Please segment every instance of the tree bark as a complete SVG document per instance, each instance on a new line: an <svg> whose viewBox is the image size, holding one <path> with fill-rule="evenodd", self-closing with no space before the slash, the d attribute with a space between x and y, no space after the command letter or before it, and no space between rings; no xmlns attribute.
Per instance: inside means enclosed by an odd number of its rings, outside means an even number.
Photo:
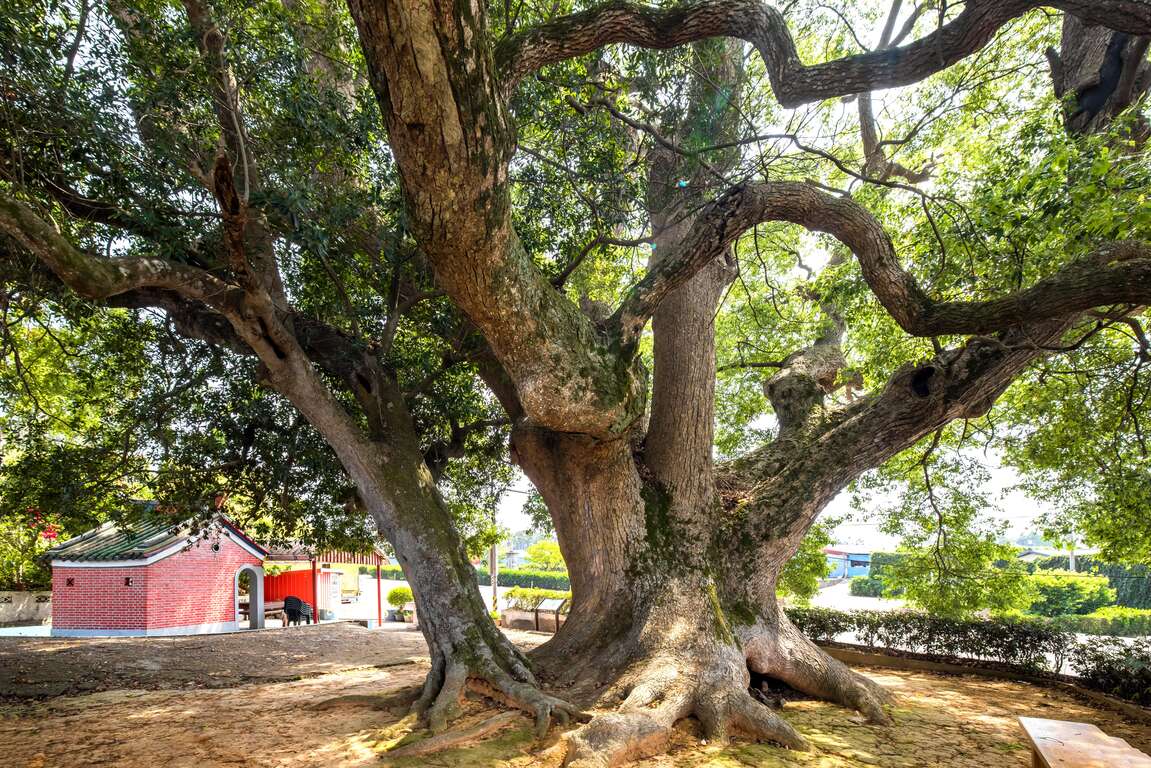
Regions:
<svg viewBox="0 0 1151 768"><path fill-rule="evenodd" d="M778 575L821 510L848 482L951 420L984 412L1018 372L1062 336L1085 301L1083 281L1106 273L1097 295L1135 297L1129 278L1147 268L1142 248L1116 246L1028 292L999 301L934 303L899 264L889 237L862 207L804 184L771 182L730 188L708 204L694 169L675 158L651 157L652 223L658 257L608 321L593 321L549 285L532 263L512 226L508 166L516 144L506 97L520 76L615 41L663 49L723 34L756 42L780 100L787 104L912 82L981 48L1001 25L1038 4L975 2L930 36L899 48L812 66L802 65L780 16L757 1L706 1L660 10L624 3L609 4L518 34L494 50L483 7L439 0L424 4L350 2L397 163L414 232L441 286L482 334L512 389L515 457L548 503L573 582L574 606L566 626L533 657L542 674L619 702L618 713L597 718L570 736L569 764L607 766L661 749L677 719L694 714L712 738L736 731L801 749L805 740L748 694L749 668L887 721L885 693L814 648L784 618L774 598ZM715 309L728 279L727 249L751 225L779 219L834 234L857 254L868 283L886 309L912 334L999 332L897 373L882 393L839 408L823 403L842 363L836 335L791 358L768 388L781 424L778 439L725 471L722 504L712 463ZM656 369L650 426L643 437L644 381L635 353L642 330L654 315ZM1117 0L1104 5L1132 31L1151 29L1144 5ZM1069 2L1056 4L1096 18L1097 4ZM458 676L443 670L444 687L453 691Z"/></svg>
<svg viewBox="0 0 1151 768"><path fill-rule="evenodd" d="M522 655L495 627L480 596L474 570L428 466L401 390L365 345L334 328L297 313L285 298L274 250L274 235L258 211L248 207L248 194L258 188L260 176L257 160L248 145L239 87L229 65L224 37L205 3L186 0L188 20L208 73L211 98L221 125L224 147L205 181L216 198L223 223L226 262L232 270L223 276L173 261L156 258L106 259L81 251L25 204L0 196L0 229L40 258L65 283L80 295L125 306L158 306L172 312L182 332L259 358L264 381L290 401L331 446L383 535L391 542L411 585L434 665L416 707L436 730L446 725L466 685L531 712L546 726L553 712L563 720L575 710L539 692ZM147 34L144 18L115 2L111 9L130 43ZM350 414L318 369L343 385L361 407L357 418Z"/></svg>
<svg viewBox="0 0 1151 768"><path fill-rule="evenodd" d="M631 566L635 548L643 542L645 531L644 488L633 453L634 445L629 439L601 440L582 435L554 432L521 424L512 432L516 460L543 497L553 521L561 551L567 565L573 596L571 612L555 637L531 654L535 666L550 683L579 687L577 697L586 698L623 664L630 652L625 637L635 622L636 601Z"/></svg>
<svg viewBox="0 0 1151 768"><path fill-rule="evenodd" d="M1151 301L1148 250L1144 244L1111 244L1018 294L981 302L934 302L899 263L889 236L861 206L805 183L769 181L714 191L700 170L676 155L650 157L649 199L656 250L650 269L606 322L586 317L538 271L513 227L509 168L516 141L507 96L524 75L615 41L663 49L728 34L756 45L780 101L789 105L914 82L982 48L1002 25L1041 4L1030 0L974 0L926 37L896 48L805 66L779 12L757 0L699 0L657 8L615 1L513 35L496 46L482 5L454 0L349 0L400 176L412 230L440 285L486 339L502 388L493 387L515 420L513 443L519 462L547 499L576 592L570 621L535 657L551 680L569 680L619 702L619 710L572 734L569 760L584 767L609 765L662 748L676 720L694 714L712 739L737 731L800 749L804 739L748 695L749 668L885 721L885 694L821 653L789 624L774 599L779 573L820 511L851 480L953 419L982 414L1015 376L1060 339L1080 311L1109 303ZM525 658L494 628L395 381L358 344L341 345L339 332L299 317L289 304L276 265L272 230L247 204L261 177L243 123L242 94L207 3L184 0L209 82L224 148L205 184L219 202L227 251L216 272L159 258L107 259L82 253L24 204L0 196L0 228L83 296L172 307L190 331L255 353L270 384L291 401L330 444L397 553L415 594L433 665L416 706L437 730L449 721L466 686L535 713L539 730L576 709L539 691ZM766 387L779 422L778 439L718 472L713 464L714 314L732 270L728 249L748 228L771 219L833 234L854 251L875 297L905 330L922 336L991 333L896 373L881 393L838 408L823 402L843 362L834 332L790 359ZM1056 80L1086 131L1144 90L1146 38L1151 32L1151 6L1141 0L1063 0L1049 4L1122 31L1112 34L1069 20ZM731 92L733 50L709 41L689 125L721 144ZM647 381L635 350L649 318L655 327L655 372L650 423L643 435ZM362 411L351 416L319 370L343 381ZM126 34L143 34L143 17L112 3ZM70 211L89 202L60 188L53 195ZM128 231L114 208L101 216ZM317 325L328 338L308 343Z"/></svg>
<svg viewBox="0 0 1151 768"><path fill-rule="evenodd" d="M748 663L725 604L736 602L725 564L732 552L716 533L720 510L713 473L715 362L714 314L736 267L723 252L661 302L653 317L655 363L651 417L643 444L594 444L570 436L517 434L517 457L548 502L572 580L574 603L571 617L554 639L533 653L533 660L552 681L619 705L615 714L598 717L570 738L569 765L607 766L662 751L677 719L697 716L710 740L734 733L802 749L806 741L774 713L750 696ZM649 153L648 196L655 246L652 262L676 258L710 183L700 169L665 149ZM691 132L701 141L717 143L727 138L742 77L738 48L719 41L699 45L695 62L698 72L684 125L667 127L668 136ZM790 552L778 556L770 575L771 611L756 622L760 658L781 645L781 615L774 607L774 578ZM823 654L812 646L805 648L812 660ZM826 685L807 688L839 694ZM740 605L754 605L740 592ZM793 646L802 641L792 627ZM825 669L836 664L825 657Z"/></svg>
<svg viewBox="0 0 1151 768"><path fill-rule="evenodd" d="M1126 109L1144 98L1151 86L1151 63L1147 59L1148 45L1151 37L1133 35L1103 26L1089 24L1071 14L1064 17L1060 50L1048 49L1053 85L1056 95L1064 100L1064 120L1068 131L1074 134L1090 134L1103 130ZM1148 128L1144 119L1138 117L1134 132L1140 139L1146 136Z"/></svg>

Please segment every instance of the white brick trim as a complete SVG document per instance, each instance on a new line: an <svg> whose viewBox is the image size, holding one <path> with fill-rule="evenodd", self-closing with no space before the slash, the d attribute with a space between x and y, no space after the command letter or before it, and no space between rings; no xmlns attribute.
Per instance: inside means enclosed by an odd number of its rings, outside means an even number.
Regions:
<svg viewBox="0 0 1151 768"><path fill-rule="evenodd" d="M241 536L234 533L224 527L223 532L228 538L262 562L265 560L266 555L256 549Z"/></svg>
<svg viewBox="0 0 1151 768"><path fill-rule="evenodd" d="M174 627L142 629L76 629L51 627L51 637L153 637L210 634L236 632L240 631L238 622L234 621L222 622Z"/></svg>
<svg viewBox="0 0 1151 768"><path fill-rule="evenodd" d="M145 566L176 554L185 549L192 540L185 540L177 543L146 558L131 560L71 560L55 559L51 561L52 567L69 568L121 568Z"/></svg>

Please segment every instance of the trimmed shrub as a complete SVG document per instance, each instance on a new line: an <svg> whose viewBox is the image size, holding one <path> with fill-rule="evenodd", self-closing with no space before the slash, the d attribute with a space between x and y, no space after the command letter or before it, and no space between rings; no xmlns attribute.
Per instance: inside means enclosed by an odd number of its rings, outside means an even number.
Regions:
<svg viewBox="0 0 1151 768"><path fill-rule="evenodd" d="M498 585L508 587L529 587L558 590L570 590L570 582L566 572L550 572L520 569L507 569L498 571ZM490 573L485 569L477 569L477 579L481 585L490 585Z"/></svg>
<svg viewBox="0 0 1151 768"><path fill-rule="evenodd" d="M571 596L570 591L551 590L526 587L514 587L505 594L509 608L530 611L536 609L541 602L547 599L560 598L566 600L561 611L566 614Z"/></svg>
<svg viewBox="0 0 1151 768"><path fill-rule="evenodd" d="M1032 604L1028 612L1037 615L1051 617L1089 614L1104 606L1114 604L1117 592L1109 586L1106 577L1086 574L1056 571L1034 573L1030 578L1038 596Z"/></svg>
<svg viewBox="0 0 1151 768"><path fill-rule="evenodd" d="M381 576L383 580L407 580L402 570L399 566L386 565L381 567ZM374 578L376 574L376 570L375 566L360 565L359 570L360 575L367 575Z"/></svg>
<svg viewBox="0 0 1151 768"><path fill-rule="evenodd" d="M1151 636L1151 610L1130 608L1121 606L1106 606L1086 615L1077 615L1058 617L1057 622L1068 631L1085 634L1130 637Z"/></svg>
<svg viewBox="0 0 1151 768"><path fill-rule="evenodd" d="M800 631L816 642L830 642L839 634L853 630L855 626L853 618L855 614L826 608L802 607L793 607L786 609L787 615Z"/></svg>
<svg viewBox="0 0 1151 768"><path fill-rule="evenodd" d="M1100 691L1146 706L1151 705L1151 641L1145 640L1129 643L1119 639L1112 638L1077 644L1070 657L1071 664L1085 684Z"/></svg>
<svg viewBox="0 0 1151 768"><path fill-rule="evenodd" d="M1120 606L1135 608L1151 609L1151 568L1143 564L1132 565L1128 566L1100 561L1091 556L1077 557L1077 571L1107 577L1110 586L1116 590L1116 603ZM1067 570L1069 566L1069 556L1063 555L1041 559L1033 563L1035 572L1055 570Z"/></svg>
<svg viewBox="0 0 1151 768"><path fill-rule="evenodd" d="M885 590L883 581L877 577L873 576L859 576L853 578L850 583L850 595L858 597L883 597Z"/></svg>
<svg viewBox="0 0 1151 768"><path fill-rule="evenodd" d="M525 569L508 569L499 571L498 586L515 587L519 586L563 590L570 590L570 582L566 572L550 572ZM384 580L407 580L399 566L382 566L381 575ZM487 568L477 568L477 580L482 587L490 584L490 576ZM359 573L374 577L376 572L374 566L360 566Z"/></svg>
<svg viewBox="0 0 1151 768"><path fill-rule="evenodd" d="M1075 616L1052 619L1003 617L984 620L952 620L912 611L883 612L877 611L846 612L820 608L788 608L787 614L794 624L814 641L825 643L844 633L853 632L860 645L875 649L899 650L934 656L943 661L966 658L992 661L1030 673L1058 672L1067 659L1083 685L1142 705L1151 705L1151 639L1127 641L1117 638L1103 638L1081 643L1063 627L1064 620L1084 621L1093 617ZM1106 616L1130 616L1122 609L1108 608L1098 612Z"/></svg>
<svg viewBox="0 0 1151 768"><path fill-rule="evenodd" d="M860 644L871 648L900 650L951 658L985 659L1029 670L1059 669L1075 639L1054 622L1036 619L997 618L986 620L957 620L911 611L863 611L845 612L828 609L793 609L786 611L790 619L816 642L830 642L837 634L853 632Z"/></svg>
<svg viewBox="0 0 1151 768"><path fill-rule="evenodd" d="M397 610L401 610L408 602L413 602L414 598L412 590L408 587L404 586L397 586L389 591L386 598L387 603Z"/></svg>

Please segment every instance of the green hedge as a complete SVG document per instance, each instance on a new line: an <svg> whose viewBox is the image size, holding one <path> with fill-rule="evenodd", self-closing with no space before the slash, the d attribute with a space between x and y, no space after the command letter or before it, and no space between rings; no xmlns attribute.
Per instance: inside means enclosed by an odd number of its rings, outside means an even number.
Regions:
<svg viewBox="0 0 1151 768"><path fill-rule="evenodd" d="M498 571L498 585L506 587L531 587L556 590L570 590L570 582L566 572L550 572L520 569L506 569ZM477 570L477 578L481 586L490 584L490 574L486 568Z"/></svg>
<svg viewBox="0 0 1151 768"><path fill-rule="evenodd" d="M1097 690L1146 706L1151 704L1151 641L1145 640L1128 643L1116 638L1107 638L1088 643L1077 643L1071 654L1071 662L1084 684Z"/></svg>
<svg viewBox="0 0 1151 768"><path fill-rule="evenodd" d="M1041 616L1054 617L1089 614L1103 607L1114 603L1117 592L1108 585L1108 579L1102 576L1061 571L1040 571L1029 577L1037 595L1027 612Z"/></svg>
<svg viewBox="0 0 1151 768"><path fill-rule="evenodd" d="M883 597L885 588L882 580L874 576L859 576L853 578L850 583L850 595L858 597Z"/></svg>
<svg viewBox="0 0 1151 768"><path fill-rule="evenodd" d="M386 565L381 567L381 575L383 580L406 580L402 570L399 566ZM368 575L374 578L376 574L376 567L363 565L358 568L361 575Z"/></svg>
<svg viewBox="0 0 1151 768"><path fill-rule="evenodd" d="M846 612L820 608L789 608L786 615L815 642L829 642L841 633L854 632L859 644L869 648L909 651L937 657L944 661L959 658L991 660L1030 673L1058 672L1067 659L1083 685L1143 705L1151 705L1151 638L1130 642L1115 638L1099 638L1080 643L1062 624L1061 620L1000 618L984 620L953 620L910 611L883 612L873 611ZM1090 617L1070 617L1081 622Z"/></svg>
<svg viewBox="0 0 1151 768"><path fill-rule="evenodd" d="M1077 572L1084 572L1107 577L1110 587L1116 591L1116 601L1118 605L1132 608L1151 609L1151 568L1144 564L1128 566L1104 562L1090 556L1077 557ZM1069 566L1069 558L1065 555L1040 559L1033 564L1034 571L1068 570Z"/></svg>
<svg viewBox="0 0 1151 768"><path fill-rule="evenodd" d="M819 642L828 642L841 633L854 632L860 644L868 647L893 649L953 658L985 659L1029 670L1059 669L1074 640L1072 635L1050 621L1006 618L972 621L949 619L913 611L859 611L847 612L814 608L793 608L786 611L794 623L811 638Z"/></svg>
<svg viewBox="0 0 1151 768"><path fill-rule="evenodd" d="M558 590L570 590L570 582L566 572L549 572L524 569L505 569L498 572L498 585L502 587L529 587ZM384 580L407 580L399 566L382 566L381 573ZM482 587L490 584L490 576L487 568L477 569L477 580ZM360 566L359 572L374 577L376 572L375 566Z"/></svg>
<svg viewBox="0 0 1151 768"><path fill-rule="evenodd" d="M1087 615L1062 616L1055 620L1068 631L1096 635L1131 637L1151 636L1151 610L1130 608L1119 606L1107 606Z"/></svg>

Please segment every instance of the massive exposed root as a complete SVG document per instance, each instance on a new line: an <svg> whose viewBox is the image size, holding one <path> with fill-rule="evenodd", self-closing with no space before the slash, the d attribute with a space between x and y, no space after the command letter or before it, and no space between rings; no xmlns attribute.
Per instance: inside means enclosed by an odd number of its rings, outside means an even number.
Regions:
<svg viewBox="0 0 1151 768"><path fill-rule="evenodd" d="M566 765L575 768L608 768L665 751L678 721L693 716L699 723L705 740L721 742L734 738L773 743L789 749L808 749L807 742L785 719L749 693L750 670L781 682L802 693L833 702L861 712L872 724L891 723L887 710L893 698L883 688L834 659L800 633L781 611L762 615L753 623L743 625L734 631L709 634L701 627L647 633L646 639L660 638L645 652L633 644L633 662L600 702L615 709L567 735Z"/></svg>
<svg viewBox="0 0 1151 768"><path fill-rule="evenodd" d="M469 690L508 706L526 711L535 718L537 736L543 738L553 718L563 726L575 719L586 720L586 716L576 706L541 691L524 657L503 635L489 639L470 631L457 639L449 649L433 647L432 665L420 695L412 705L412 713L426 721L428 729L439 734L461 713L463 696Z"/></svg>
<svg viewBox="0 0 1151 768"><path fill-rule="evenodd" d="M887 711L892 702L892 696L887 690L830 656L799 631L781 611L771 624L760 621L739 631L740 639L746 655L749 668L758 673L780 680L796 690L859 711L873 724L891 724L891 719Z"/></svg>
<svg viewBox="0 0 1151 768"><path fill-rule="evenodd" d="M705 739L723 742L734 734L755 741L771 742L793 749L807 749L807 742L788 723L764 705L752 698L747 689L749 677L742 655L734 647L717 647L703 657L664 656L640 664L626 674L615 690L624 696L616 712L598 716L569 736L566 765L576 768L609 768L666 750L675 722L693 716L699 720Z"/></svg>

